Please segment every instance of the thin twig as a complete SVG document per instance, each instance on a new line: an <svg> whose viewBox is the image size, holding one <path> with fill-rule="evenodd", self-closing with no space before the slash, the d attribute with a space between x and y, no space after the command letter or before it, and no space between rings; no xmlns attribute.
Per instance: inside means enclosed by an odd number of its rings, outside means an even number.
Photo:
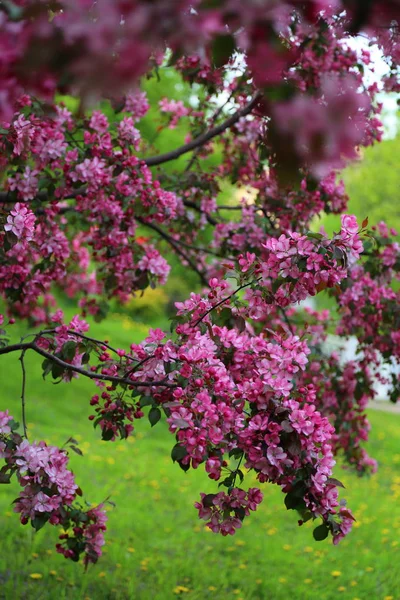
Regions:
<svg viewBox="0 0 400 600"><path fill-rule="evenodd" d="M69 335L73 335L85 340L93 343L99 346L103 346L119 356L118 351L107 343L85 335L79 332L72 330L68 329L67 332ZM27 334L35 337L35 341L39 339L41 336L48 335L56 333L56 329L49 329L40 331L36 334ZM138 360L125 353L124 357L132 361L136 361Z"/></svg>
<svg viewBox="0 0 400 600"><path fill-rule="evenodd" d="M228 98L217 110L213 115L210 121L210 123L213 127L223 110L230 101L237 90L237 88L232 90ZM198 146L200 147L196 148L185 169L185 172L188 172L191 168L196 160L202 146Z"/></svg>
<svg viewBox="0 0 400 600"><path fill-rule="evenodd" d="M28 438L27 431L26 415L25 408L25 400L26 378L26 372L24 360L26 350L23 350L19 359L21 363L22 375L21 401L22 403L22 421L23 425L24 435L26 439Z"/></svg>
<svg viewBox="0 0 400 600"><path fill-rule="evenodd" d="M164 239L168 242L178 255L182 257L196 273L199 277L201 281L204 286L209 287L208 282L203 272L199 270L197 266L189 256L180 249L176 241L163 230L159 227L153 223L146 221L140 217L136 216L134 219L143 225L155 231Z"/></svg>
<svg viewBox="0 0 400 600"><path fill-rule="evenodd" d="M259 278L255 280L247 283L240 286L233 292L228 296L223 299L214 305L209 309L197 320L193 326L195 327L209 314L215 309L229 300L240 291L245 288L248 287L254 283L258 282L261 278Z"/></svg>
<svg viewBox="0 0 400 600"><path fill-rule="evenodd" d="M233 115L219 125L212 128L208 131L198 136L189 142L176 149L166 153L145 159L144 160L147 166L154 166L177 159L182 155L204 145L209 141L234 125L244 116L250 114L262 96L261 92L257 92L246 106L240 109Z"/></svg>
<svg viewBox="0 0 400 600"><path fill-rule="evenodd" d="M187 200L183 200L183 204L187 207L192 208L198 212L205 215L207 220L210 225L215 226L219 224L219 221L218 221L210 215L209 214L204 212L195 202Z"/></svg>
<svg viewBox="0 0 400 600"><path fill-rule="evenodd" d="M282 307L279 307L279 312L280 312L282 316L292 335L295 333L291 323L285 311Z"/></svg>

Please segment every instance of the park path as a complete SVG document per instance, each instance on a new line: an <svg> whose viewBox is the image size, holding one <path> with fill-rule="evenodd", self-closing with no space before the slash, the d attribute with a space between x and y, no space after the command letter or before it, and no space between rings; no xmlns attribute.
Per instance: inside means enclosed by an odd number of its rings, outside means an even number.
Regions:
<svg viewBox="0 0 400 600"><path fill-rule="evenodd" d="M389 401L370 401L368 405L368 408L372 408L378 410L400 415L400 401L396 404L393 403Z"/></svg>

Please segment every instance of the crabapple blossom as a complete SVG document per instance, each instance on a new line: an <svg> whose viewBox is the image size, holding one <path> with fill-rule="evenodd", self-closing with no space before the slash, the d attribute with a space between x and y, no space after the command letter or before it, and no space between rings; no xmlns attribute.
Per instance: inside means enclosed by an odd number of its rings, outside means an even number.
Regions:
<svg viewBox="0 0 400 600"><path fill-rule="evenodd" d="M171 439L171 458L182 471L202 468L216 491L193 499L200 519L215 533L232 536L262 501L264 485L275 484L283 491L285 507L299 513L299 523L316 520L315 540L331 536L334 545L350 533L354 517L339 494L336 461L360 474L376 471L377 464L364 449L370 426L364 409L375 395L373 379L389 384L392 402L400 397L400 381L394 374L387 382L380 365L400 359L400 294L393 283L400 278L400 247L395 231L382 222L371 226L348 213L346 189L336 170L359 156L359 150L382 139L380 90L399 90L399 18L392 1L369 4L362 16L352 0L261 2L182 0L175 2L132 0L110 3L60 0L50 16L43 2L6 2L0 9L0 247L0 355L17 352L23 365L26 352L40 355L43 378L64 384L87 377L92 383L89 421L105 442L121 443L135 433L135 420L147 418L152 428L160 422ZM105 502L86 510L80 503L81 492L69 467L69 450L80 453L72 437L63 448L28 439L25 410L29 411L29 389L22 386L22 431L6 409L0 412L0 482L21 486L14 508L23 524L62 526L56 550L68 559L94 564L101 554L106 526ZM149 287L164 285L180 266L192 292L179 294L167 306L172 315L170 333L152 328L143 340L122 348L97 337L88 317L100 322L115 305L120 310ZM376 44L389 69L381 81L371 84L363 73L374 66L374 55L351 40L360 30ZM356 358L343 364L339 353L327 351L327 327L343 339L352 334L357 340ZM339 231L330 237L312 226L322 213L341 215ZM305 309L303 300L327 293L339 311ZM9 329L16 319L29 321L29 335L12 344ZM77 306L74 318L65 321L61 296ZM253 472L258 487L246 486L246 473ZM183 99L169 97L167 89L182 93ZM181 143L166 149L165 144L181 136Z"/></svg>

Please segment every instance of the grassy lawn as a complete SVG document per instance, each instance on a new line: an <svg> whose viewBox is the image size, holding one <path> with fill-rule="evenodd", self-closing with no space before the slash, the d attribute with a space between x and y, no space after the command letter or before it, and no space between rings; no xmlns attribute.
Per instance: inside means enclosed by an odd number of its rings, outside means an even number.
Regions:
<svg viewBox="0 0 400 600"><path fill-rule="evenodd" d="M17 494L17 485L1 487L0 518L2 536L0 558L0 599L110 599L167 600L179 597L189 600L217 599L286 600L321 599L400 600L400 446L400 416L371 410L372 433L369 451L380 463L379 473L371 479L361 479L339 468L336 474L347 486L343 493L356 515L358 523L348 538L335 548L328 540L318 543L312 539L312 524L298 528L295 512L286 512L280 490L268 485L263 486L265 499L259 510L246 520L242 529L233 537L223 538L206 531L193 506L201 491L212 492L216 486L201 470L184 473L169 458L174 440L161 421L152 431L146 421L140 422L135 437L124 442L101 442L87 419L89 408L88 401L94 387L90 382L78 380L68 385L43 382L34 355L27 359L28 375L27 407L30 439L46 439L49 443L61 444L71 435L79 440L85 457L71 456L72 467L87 499L97 504L110 494L116 508L110 507L107 543L103 558L85 574L82 567L68 562L54 551L58 529L47 526L36 535L29 526L21 526L10 504ZM2 391L0 409L11 408L16 419L20 418L20 372L16 355L0 360ZM106 336L117 346L142 339L145 327L121 316L106 324L96 325L91 333L99 337ZM253 486L254 480L248 476L245 484Z"/></svg>

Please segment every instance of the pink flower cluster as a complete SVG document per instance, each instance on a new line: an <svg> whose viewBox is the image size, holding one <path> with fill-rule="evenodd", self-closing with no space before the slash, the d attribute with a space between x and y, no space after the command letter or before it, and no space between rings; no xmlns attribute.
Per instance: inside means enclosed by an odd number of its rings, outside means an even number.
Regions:
<svg viewBox="0 0 400 600"><path fill-rule="evenodd" d="M20 514L21 523L26 525L29 521L37 531L47 522L53 525L59 525L67 529L73 521L73 537L62 533L61 538L70 540L66 549L57 544L57 550L63 553L65 557L78 561L80 555L84 554L84 564L95 563L101 554L101 547L104 543L103 535L107 518L101 505L86 512L72 506L72 502L82 493L75 482L74 475L67 467L69 459L67 453L54 446L49 446L44 442L30 443L27 439L23 440L15 431L13 417L7 412L0 412L0 455L6 463L2 469L3 481L5 476L9 480L14 473L22 489L14 504L14 511Z"/></svg>
<svg viewBox="0 0 400 600"><path fill-rule="evenodd" d="M250 488L247 492L239 488L234 488L230 494L223 492L216 494L207 494L201 493L201 501L194 504L198 510L200 519L207 521L207 526L215 533L220 533L224 536L233 535L238 528L241 528L244 517L250 514L250 511L255 511L258 505L262 502L263 496L261 492L258 488Z"/></svg>
<svg viewBox="0 0 400 600"><path fill-rule="evenodd" d="M38 513L49 513L49 518L55 525L60 521L57 512L61 505L70 505L75 498L77 487L72 472L66 468L69 460L67 454L52 446L48 446L43 442L30 444L27 440L23 440L15 449L13 457L17 471L17 475L20 483L24 488L13 510L21 514L21 520L24 524L37 518ZM43 489L50 490L47 494L43 493Z"/></svg>
<svg viewBox="0 0 400 600"><path fill-rule="evenodd" d="M11 211L4 226L4 230L12 232L19 240L28 242L32 240L34 236L36 218L33 212L23 204L17 202Z"/></svg>
<svg viewBox="0 0 400 600"><path fill-rule="evenodd" d="M64 533L59 536L60 543L56 544L56 548L57 552L64 555L64 557L77 561L81 553L84 553L84 564L86 568L89 563L96 563L98 559L102 554L102 547L105 543L104 536L104 532L106 531L107 515L102 504L89 510L85 514L85 518L81 523L77 522L70 533Z"/></svg>

